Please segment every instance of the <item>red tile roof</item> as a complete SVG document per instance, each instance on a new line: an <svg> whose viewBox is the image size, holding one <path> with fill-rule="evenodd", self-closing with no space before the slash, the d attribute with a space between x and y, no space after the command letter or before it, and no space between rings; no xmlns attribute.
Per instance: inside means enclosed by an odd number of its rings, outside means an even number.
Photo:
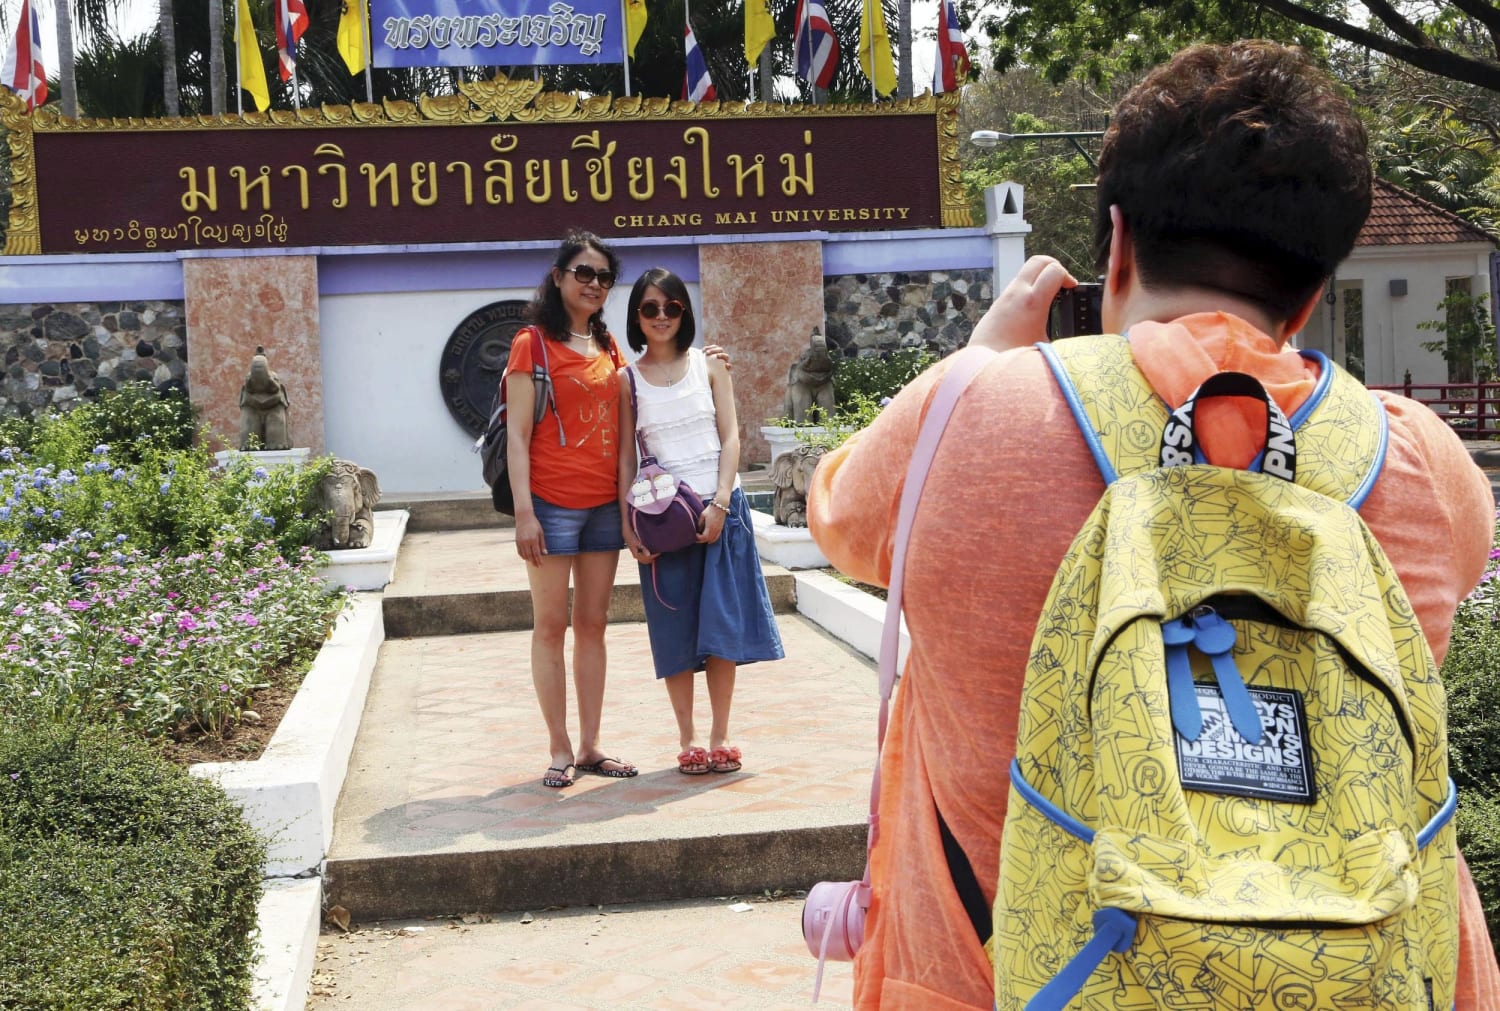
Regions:
<svg viewBox="0 0 1500 1011"><path fill-rule="evenodd" d="M1479 242L1494 242L1483 230L1452 213L1414 194L1377 177L1374 182L1371 213L1356 242L1356 246L1366 246Z"/></svg>

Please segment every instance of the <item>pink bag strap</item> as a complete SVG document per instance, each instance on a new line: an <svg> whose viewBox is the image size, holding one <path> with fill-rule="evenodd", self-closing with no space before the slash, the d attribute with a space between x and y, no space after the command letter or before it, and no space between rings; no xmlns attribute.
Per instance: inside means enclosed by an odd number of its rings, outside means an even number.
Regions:
<svg viewBox="0 0 1500 1011"><path fill-rule="evenodd" d="M910 532L926 478L948 422L961 396L983 369L995 360L995 352L981 348L966 348L951 356L949 370L939 384L923 421L908 467L899 508L894 540L885 616L878 662L881 698L878 720L877 756L871 789L868 848L872 850L878 837L878 806L880 783L880 759L887 727L890 700L896 682L906 555ZM865 889L870 885L868 860L864 878Z"/></svg>

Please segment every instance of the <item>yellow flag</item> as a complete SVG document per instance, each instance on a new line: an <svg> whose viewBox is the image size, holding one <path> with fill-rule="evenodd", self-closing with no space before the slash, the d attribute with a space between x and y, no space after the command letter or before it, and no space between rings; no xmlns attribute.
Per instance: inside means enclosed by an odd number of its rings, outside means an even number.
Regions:
<svg viewBox="0 0 1500 1011"><path fill-rule="evenodd" d="M237 0L237 17L238 27L236 41L239 85L252 96L259 111L264 111L269 108L270 102L265 70L247 0Z"/></svg>
<svg viewBox="0 0 1500 1011"><path fill-rule="evenodd" d="M637 45L646 27L648 15L645 0L626 0L626 15L627 47L630 58L634 58Z"/></svg>
<svg viewBox="0 0 1500 1011"><path fill-rule="evenodd" d="M762 51L767 43L776 36L773 18L766 0L745 0L744 8L745 30L745 53L748 65L753 68L757 66Z"/></svg>
<svg viewBox="0 0 1500 1011"><path fill-rule="evenodd" d="M365 0L343 0L336 38L337 48L351 74L360 74L364 69L366 64L365 49L366 13Z"/></svg>
<svg viewBox="0 0 1500 1011"><path fill-rule="evenodd" d="M863 0L863 13L859 49L860 65L866 77L873 81L877 92L882 95L890 95L896 89L896 78L890 41L887 33L884 15L879 0Z"/></svg>

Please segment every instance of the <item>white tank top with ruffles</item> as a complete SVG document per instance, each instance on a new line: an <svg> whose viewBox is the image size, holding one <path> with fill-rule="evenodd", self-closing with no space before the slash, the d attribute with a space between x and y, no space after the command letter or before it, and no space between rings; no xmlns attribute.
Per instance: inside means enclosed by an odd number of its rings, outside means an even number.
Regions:
<svg viewBox="0 0 1500 1011"><path fill-rule="evenodd" d="M658 463L678 480L685 482L706 501L717 492L722 444L718 433L716 414L704 353L696 347L688 350L688 367L682 378L670 386L655 386L645 380L637 363L628 367L635 378L637 427Z"/></svg>

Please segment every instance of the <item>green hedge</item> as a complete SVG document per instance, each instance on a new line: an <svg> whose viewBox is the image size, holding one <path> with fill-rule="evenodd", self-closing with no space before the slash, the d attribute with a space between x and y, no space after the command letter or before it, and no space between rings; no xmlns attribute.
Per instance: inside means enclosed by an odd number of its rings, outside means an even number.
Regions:
<svg viewBox="0 0 1500 1011"><path fill-rule="evenodd" d="M237 806L214 784L193 778L146 746L103 728L53 725L11 726L0 730L0 1007L8 1011L242 1011L248 1004L255 952L253 934L265 860L265 844L244 821Z"/></svg>
<svg viewBox="0 0 1500 1011"><path fill-rule="evenodd" d="M1500 945L1500 749L1494 745L1500 738L1500 634L1500 581L1492 559L1490 572L1477 590L1461 605L1455 619L1450 648L1442 669L1449 709L1450 773L1459 789L1460 803L1456 819L1458 843L1473 874L1485 911L1492 940Z"/></svg>

